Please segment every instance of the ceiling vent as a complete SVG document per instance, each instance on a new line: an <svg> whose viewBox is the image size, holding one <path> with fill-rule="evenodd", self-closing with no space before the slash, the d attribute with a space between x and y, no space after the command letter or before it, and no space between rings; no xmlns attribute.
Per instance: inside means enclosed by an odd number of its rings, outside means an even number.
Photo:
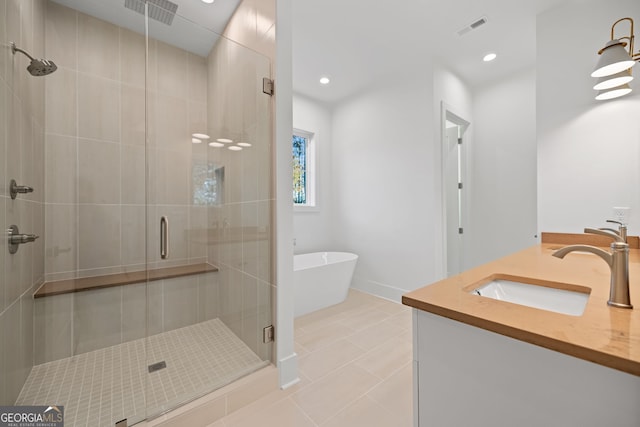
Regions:
<svg viewBox="0 0 640 427"><path fill-rule="evenodd" d="M144 15L145 7L145 3L148 3L149 17L150 18L167 25L171 25L179 5L167 0L125 0L125 7Z"/></svg>
<svg viewBox="0 0 640 427"><path fill-rule="evenodd" d="M458 35L461 36L470 32L484 25L489 21L488 20L485 16L482 17L475 20L471 23L458 31L457 32Z"/></svg>

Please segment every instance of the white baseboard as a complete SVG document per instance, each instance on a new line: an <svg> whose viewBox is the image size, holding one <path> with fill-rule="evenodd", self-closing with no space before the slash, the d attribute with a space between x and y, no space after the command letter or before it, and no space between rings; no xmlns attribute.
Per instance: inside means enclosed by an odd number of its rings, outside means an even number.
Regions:
<svg viewBox="0 0 640 427"><path fill-rule="evenodd" d="M351 288L355 289L389 300L400 303L402 295L409 291L366 279L357 277L354 276L351 283Z"/></svg>
<svg viewBox="0 0 640 427"><path fill-rule="evenodd" d="M299 382L300 380L298 376L298 362L297 353L294 352L278 361L279 385L281 389L285 389Z"/></svg>

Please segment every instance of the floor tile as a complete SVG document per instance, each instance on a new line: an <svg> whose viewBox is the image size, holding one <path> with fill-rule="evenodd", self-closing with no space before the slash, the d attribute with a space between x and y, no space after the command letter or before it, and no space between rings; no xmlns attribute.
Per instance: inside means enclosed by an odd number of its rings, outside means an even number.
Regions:
<svg viewBox="0 0 640 427"><path fill-rule="evenodd" d="M397 326L392 323L385 322L381 322L360 331L354 333L346 338L351 342L366 350L373 349L388 340L403 333L404 331L401 327Z"/></svg>
<svg viewBox="0 0 640 427"><path fill-rule="evenodd" d="M346 326L339 323L331 323L313 333L308 333L301 336L295 340L308 351L313 351L353 334L354 330Z"/></svg>
<svg viewBox="0 0 640 427"><path fill-rule="evenodd" d="M389 314L393 315L401 313L411 313L411 308L396 302L380 299L380 303L375 307L378 309L386 312Z"/></svg>
<svg viewBox="0 0 640 427"><path fill-rule="evenodd" d="M339 323L348 327L355 331L359 331L367 328L371 326L387 320L392 316L387 313L375 308L371 308L353 314L340 319Z"/></svg>
<svg viewBox="0 0 640 427"><path fill-rule="evenodd" d="M412 343L406 339L395 337L368 352L355 362L357 365L381 378L385 379L402 367L412 361Z"/></svg>
<svg viewBox="0 0 640 427"><path fill-rule="evenodd" d="M237 418L233 420L224 420L225 426L230 427L317 427L291 398L285 398L272 405L267 407L260 411L254 412L245 417Z"/></svg>
<svg viewBox="0 0 640 427"><path fill-rule="evenodd" d="M90 419L99 418L101 425L112 426L115 422L124 418L137 421L144 419L147 414L155 414L179 405L185 401L206 394L266 365L218 318L205 322L113 346L34 366L15 404L22 405L38 405L52 401L65 406L65 426L86 426ZM147 364L165 360L166 368L148 374Z"/></svg>
<svg viewBox="0 0 640 427"><path fill-rule="evenodd" d="M411 419L413 405L412 392L412 362L409 362L395 373L367 393L367 396L375 401L386 410L401 419L406 416Z"/></svg>
<svg viewBox="0 0 640 427"><path fill-rule="evenodd" d="M275 390L219 420L211 419L209 427L412 427L412 352L411 311L404 306L356 291L351 290L345 302L296 319L295 349L299 356L299 383L285 390ZM42 372L52 378L56 378L55 372Z"/></svg>
<svg viewBox="0 0 640 427"><path fill-rule="evenodd" d="M335 415L320 426L325 427L405 427L403 424L399 424L396 416L388 412L377 403L367 396L363 396L352 404ZM405 425L408 427L412 425Z"/></svg>
<svg viewBox="0 0 640 427"><path fill-rule="evenodd" d="M394 314L386 321L407 330L411 330L412 326L412 316L411 311L404 311Z"/></svg>
<svg viewBox="0 0 640 427"><path fill-rule="evenodd" d="M300 375L300 382L284 390L280 389L275 390L269 393L252 403L230 414L222 420L228 424L239 423L246 419L250 419L254 417L254 414L261 413L267 408L275 404L306 387L311 381L303 375Z"/></svg>
<svg viewBox="0 0 640 427"><path fill-rule="evenodd" d="M298 357L300 358L310 353L310 351L296 341L294 344L295 351Z"/></svg>
<svg viewBox="0 0 640 427"><path fill-rule="evenodd" d="M309 416L315 423L320 424L347 406L353 401L363 395L380 381L378 377L353 364L350 364L328 375L306 387L292 396L295 401Z"/></svg>
<svg viewBox="0 0 640 427"><path fill-rule="evenodd" d="M298 359L300 372L307 376L310 380L314 381L339 368L355 360L364 354L364 350L345 339L341 339L329 345Z"/></svg>

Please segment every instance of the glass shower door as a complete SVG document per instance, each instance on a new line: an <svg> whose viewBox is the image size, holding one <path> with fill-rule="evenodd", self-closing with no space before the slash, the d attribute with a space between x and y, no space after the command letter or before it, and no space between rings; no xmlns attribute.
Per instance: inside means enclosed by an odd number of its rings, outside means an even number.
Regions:
<svg viewBox="0 0 640 427"><path fill-rule="evenodd" d="M44 231L43 235L44 283L33 297L33 365L18 402L24 404L65 406L65 426L114 426L116 421L127 418L130 424L146 418L146 322L145 145L146 43L144 14L133 10L131 1L118 2L118 7L106 7L103 0L57 0L20 3L21 10L31 4L41 6L35 25L43 25L43 49L38 47L37 57L44 56L57 64L58 69L50 75L38 78L44 93L44 143L41 151L45 180L37 189L44 199Z"/></svg>
<svg viewBox="0 0 640 427"><path fill-rule="evenodd" d="M263 329L272 324L272 158L271 97L262 92L263 78L272 75L268 58L175 14L170 22L158 22L149 8L158 1L49 0L40 2L11 2L11 16L24 27L6 26L15 43L58 64L56 72L39 78L28 74L23 57L5 53L0 97L10 108L3 113L12 144L0 141L0 147L12 160L0 174L36 188L33 194L21 194L15 199L0 195L0 214L8 225L18 224L22 233L37 233L41 238L1 257L4 298L0 303L0 338L8 350L0 352L1 375L0 401L9 405L64 405L65 426L111 426L126 418L129 426L157 415L218 388L271 362L274 344L263 342ZM13 15L25 12L22 21ZM20 39L33 34L34 41Z"/></svg>
<svg viewBox="0 0 640 427"><path fill-rule="evenodd" d="M147 284L146 395L147 417L151 418L223 386L268 364L271 359L273 343L263 343L263 328L272 325L271 300L272 287L271 248L272 227L271 154L271 97L263 92L263 78L270 78L271 68L268 58L175 14L168 35L167 24L148 16L147 25L146 109L147 113L146 184Z"/></svg>

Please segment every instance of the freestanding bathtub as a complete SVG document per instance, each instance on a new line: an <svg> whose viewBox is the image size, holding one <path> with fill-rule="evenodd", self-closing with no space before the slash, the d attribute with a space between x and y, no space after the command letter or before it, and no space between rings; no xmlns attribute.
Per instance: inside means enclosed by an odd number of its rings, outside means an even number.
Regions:
<svg viewBox="0 0 640 427"><path fill-rule="evenodd" d="M294 318L341 302L346 299L353 274L358 258L357 254L342 252L318 252L294 255Z"/></svg>

